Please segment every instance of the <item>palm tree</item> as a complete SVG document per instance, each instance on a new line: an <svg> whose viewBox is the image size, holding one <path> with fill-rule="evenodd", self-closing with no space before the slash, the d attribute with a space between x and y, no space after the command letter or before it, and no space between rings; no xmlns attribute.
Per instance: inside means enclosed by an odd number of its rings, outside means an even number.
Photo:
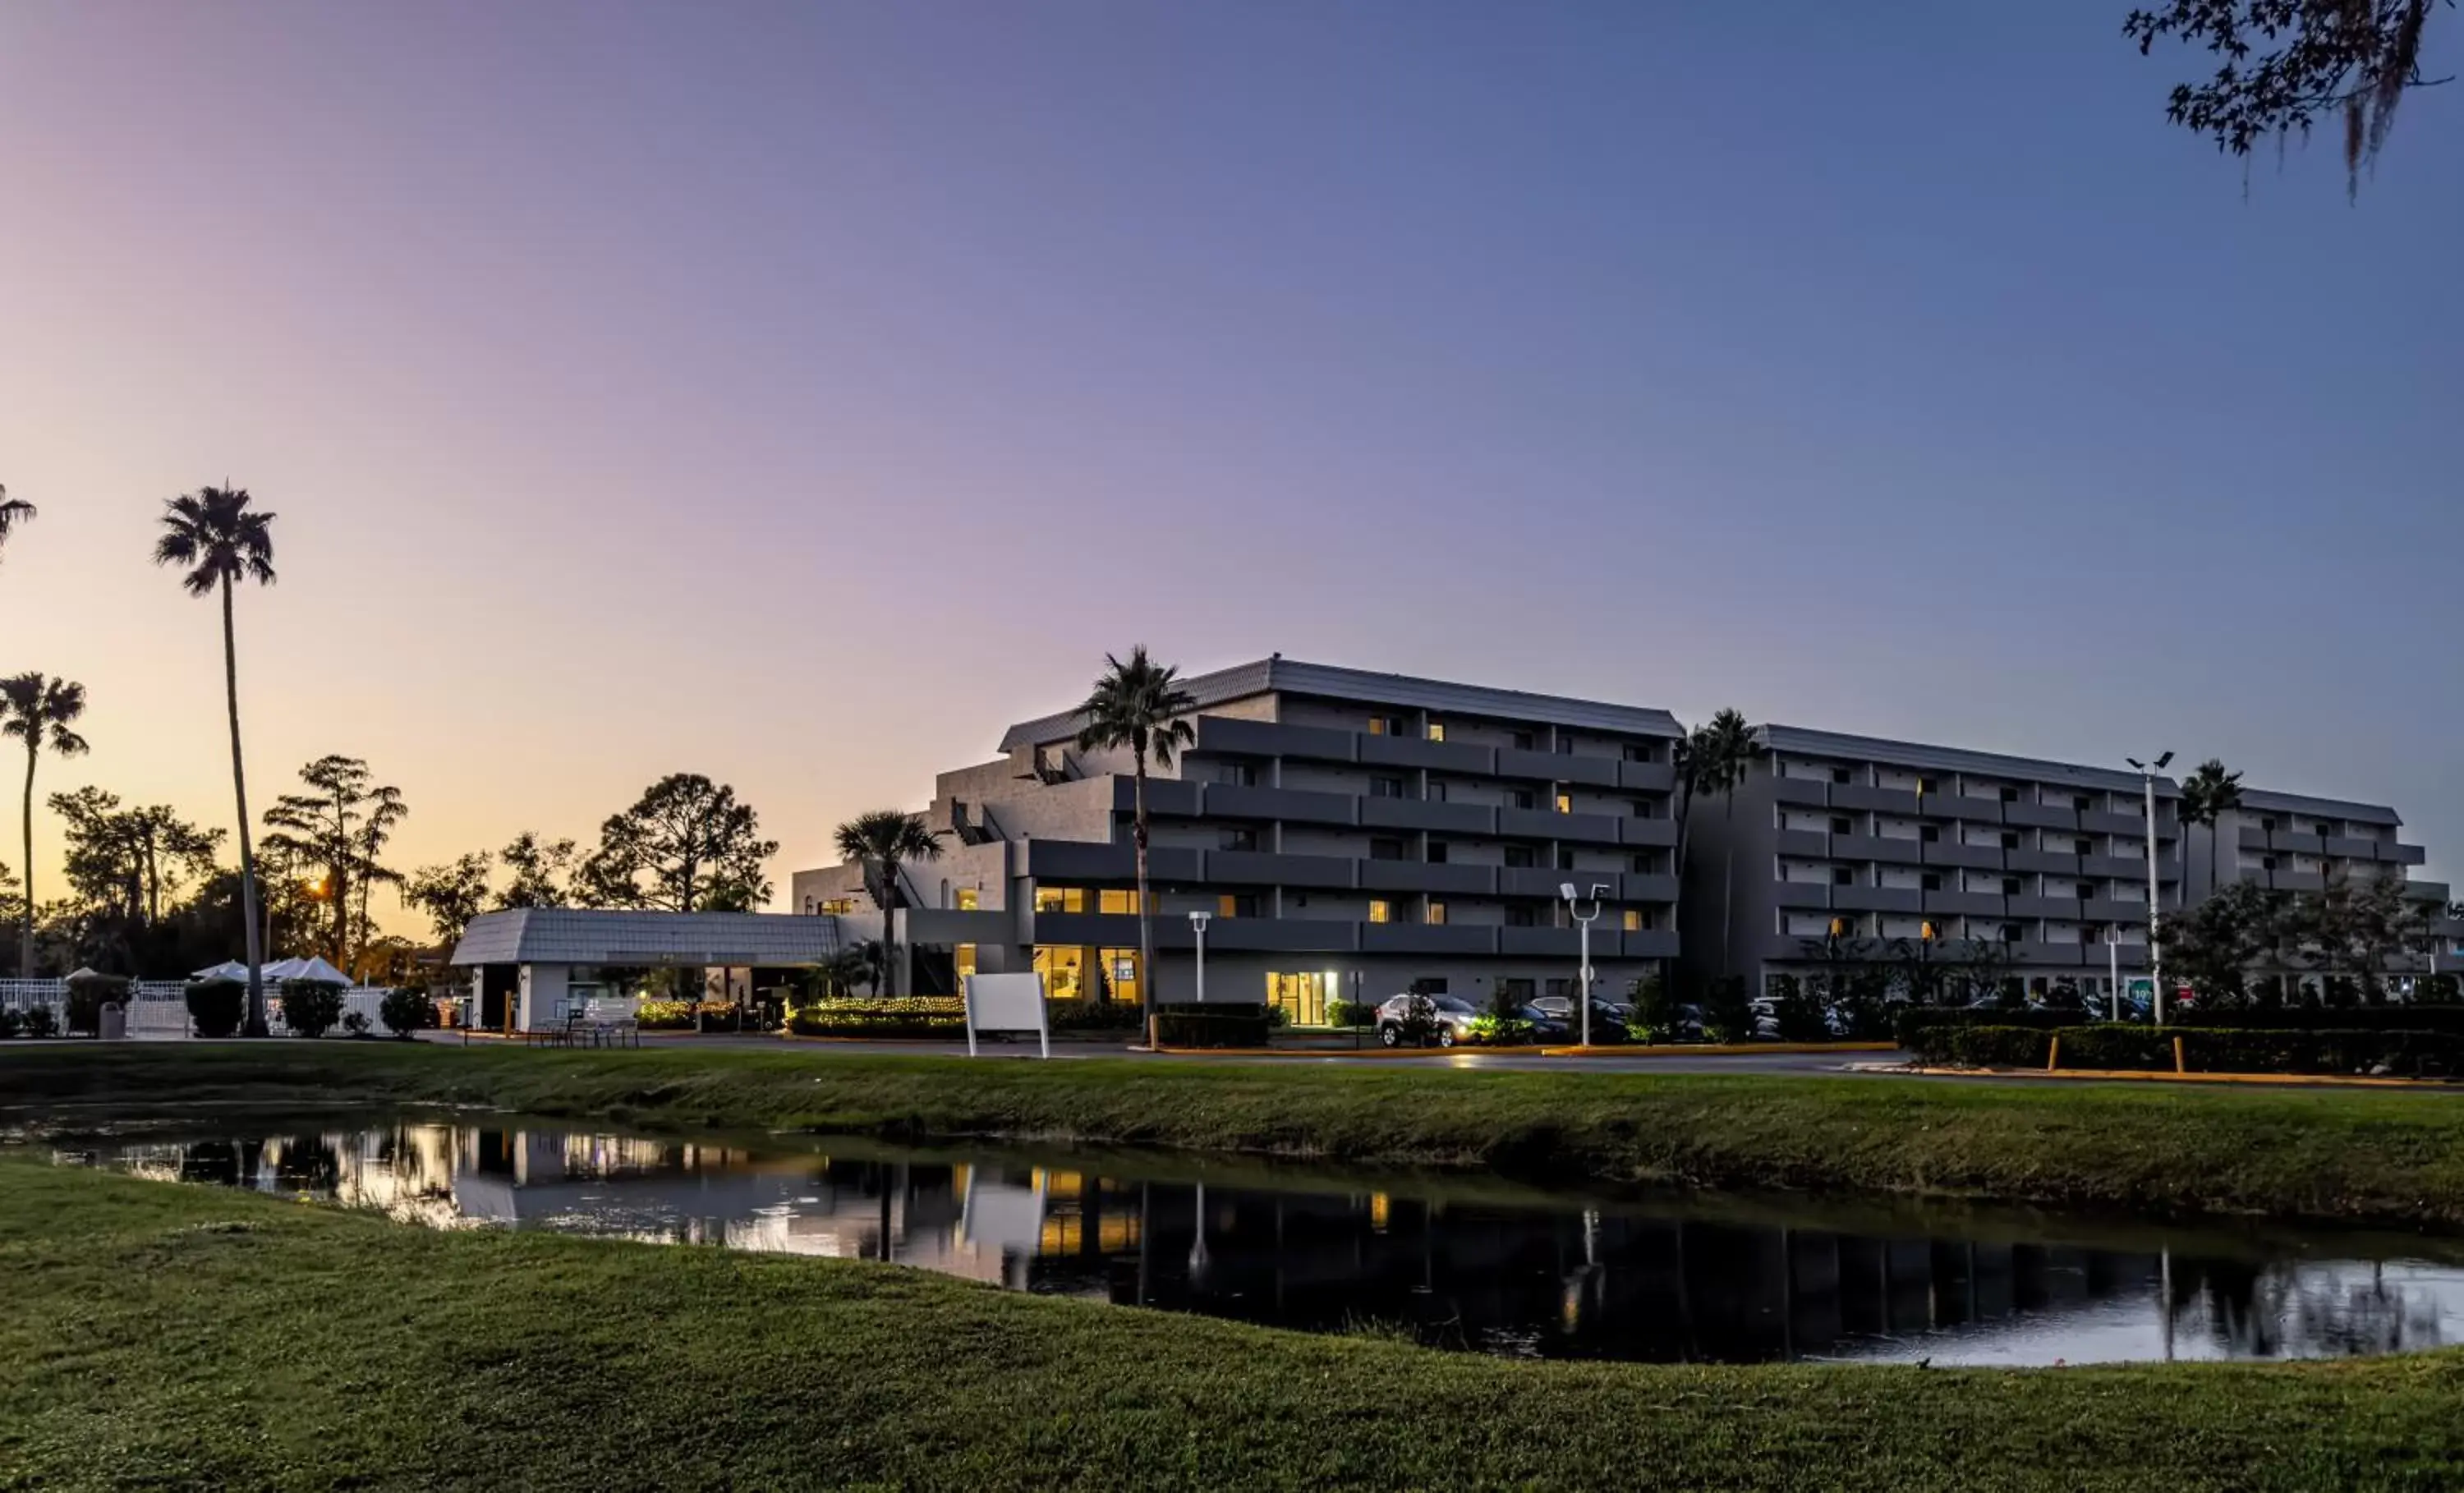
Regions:
<svg viewBox="0 0 2464 1493"><path fill-rule="evenodd" d="M208 486L166 501L164 527L152 556L156 564L185 566L184 585L192 597L221 596L228 711L237 814L248 979L248 1034L266 1035L266 1013L261 966L264 954L258 915L259 895L248 809L237 699L233 591L243 579L269 585L275 581L270 527L275 514L250 510L251 496L245 490Z"/></svg>
<svg viewBox="0 0 2464 1493"><path fill-rule="evenodd" d="M2179 817L2185 828L2195 823L2211 829L2211 871L2210 895L2222 889L2218 885L2220 848L2215 831L2223 816L2239 809L2243 802L2239 784L2243 773L2227 771L2221 759L2210 758L2185 779L2180 787Z"/></svg>
<svg viewBox="0 0 2464 1493"><path fill-rule="evenodd" d="M87 752L87 742L70 728L86 707L84 686L71 681L30 672L0 680L0 736L20 739L26 744L27 763L23 803L24 912L20 953L20 978L33 977L34 888L32 822L36 760L45 747L63 757Z"/></svg>
<svg viewBox="0 0 2464 1493"><path fill-rule="evenodd" d="M1159 767L1172 767L1177 751L1195 742L1195 733L1186 717L1196 707L1195 697L1179 687L1177 667L1154 664L1144 645L1137 645L1127 663L1107 653L1107 669L1079 711L1083 722L1075 744L1080 751L1130 749L1134 770L1133 844L1141 955L1138 985L1149 1047L1155 1045L1155 968L1151 898L1149 888L1149 820L1146 797L1147 769L1150 758Z"/></svg>
<svg viewBox="0 0 2464 1493"><path fill-rule="evenodd" d="M890 973L902 967L891 923L893 909L905 902L899 877L905 862L938 860L943 833L928 827L921 814L876 809L839 824L835 834L836 847L845 858L863 866L869 893L884 915L882 974L876 985L877 994L891 995Z"/></svg>
<svg viewBox="0 0 2464 1493"><path fill-rule="evenodd" d="M23 499L8 498L5 485L0 485L0 546L5 546L6 541L17 524L33 519L38 515L34 505Z"/></svg>
<svg viewBox="0 0 2464 1493"><path fill-rule="evenodd" d="M1723 798L1723 821L1732 821L1734 794L1761 751L1743 714L1731 708L1719 711L1709 722L1697 728L1684 742L1682 753L1683 788L1687 800L1715 793ZM1731 972L1732 951L1734 834L1727 832L1724 869L1723 927L1721 965L1724 976Z"/></svg>

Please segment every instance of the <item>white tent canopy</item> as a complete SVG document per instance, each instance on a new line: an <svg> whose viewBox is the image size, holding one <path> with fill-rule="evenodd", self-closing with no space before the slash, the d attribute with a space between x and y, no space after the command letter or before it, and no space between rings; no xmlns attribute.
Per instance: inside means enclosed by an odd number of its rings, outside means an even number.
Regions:
<svg viewBox="0 0 2464 1493"><path fill-rule="evenodd" d="M262 966L262 979L269 985L287 979L303 979L331 983L350 989L355 982L329 962L319 956L275 961ZM245 962L233 960L195 972L190 977L195 980L229 979L245 982L249 973Z"/></svg>

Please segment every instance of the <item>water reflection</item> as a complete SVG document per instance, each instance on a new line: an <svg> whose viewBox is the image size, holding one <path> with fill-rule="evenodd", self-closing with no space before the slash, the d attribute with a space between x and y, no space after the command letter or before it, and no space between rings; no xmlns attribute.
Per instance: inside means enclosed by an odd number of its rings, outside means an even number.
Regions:
<svg viewBox="0 0 2464 1493"><path fill-rule="evenodd" d="M1899 1360L2014 1365L2173 1358L2329 1356L2424 1349L2464 1338L2464 1270L2452 1261L2369 1256L2355 1239L2171 1233L2113 1240L2098 1229L1967 1237L1939 1226L1912 1231L1793 1205L1780 1219L1714 1199L1674 1204L1467 1197L1442 1182L1396 1191L1324 1179L1244 1178L1242 1187L1139 1175L1136 1163L1023 1159L1006 1153L840 1153L669 1141L536 1126L397 1123L168 1139L59 1140L59 1153L152 1176L340 1201L431 1227L541 1227L622 1238L896 1262L1018 1289L1218 1315L1309 1330L1378 1330L1496 1354L1662 1361Z"/></svg>

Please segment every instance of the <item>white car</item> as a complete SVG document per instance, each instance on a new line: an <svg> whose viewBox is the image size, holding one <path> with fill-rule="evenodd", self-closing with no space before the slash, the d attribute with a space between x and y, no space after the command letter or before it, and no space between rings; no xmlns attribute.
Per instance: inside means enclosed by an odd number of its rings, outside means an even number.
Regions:
<svg viewBox="0 0 2464 1493"><path fill-rule="evenodd" d="M1415 1014L1426 1026L1428 1036L1443 1048L1470 1041L1470 1026L1480 1014L1472 1005L1457 998L1442 995L1425 996L1403 994L1392 997L1378 1006L1376 1024L1380 1044L1391 1048L1405 1044Z"/></svg>

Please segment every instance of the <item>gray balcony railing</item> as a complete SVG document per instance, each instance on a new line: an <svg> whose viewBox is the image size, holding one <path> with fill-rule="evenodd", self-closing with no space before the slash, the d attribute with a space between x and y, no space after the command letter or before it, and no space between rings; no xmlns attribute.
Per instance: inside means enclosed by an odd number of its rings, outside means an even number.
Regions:
<svg viewBox="0 0 2464 1493"><path fill-rule="evenodd" d="M1353 825L1358 798L1337 793L1285 788L1206 784L1201 806L1206 817L1286 821L1342 825Z"/></svg>
<svg viewBox="0 0 2464 1493"><path fill-rule="evenodd" d="M2012 825L2050 828L2060 830L2075 830L2079 827L2078 813L2070 807L2022 801L2015 801L2003 804L2004 823Z"/></svg>
<svg viewBox="0 0 2464 1493"><path fill-rule="evenodd" d="M1365 863L1346 858L1255 851L1212 851L1205 854L1205 877L1207 881L1246 885L1273 885L1313 889L1351 889L1353 885L1354 867Z"/></svg>
<svg viewBox="0 0 2464 1493"><path fill-rule="evenodd" d="M1465 742L1434 741L1419 737L1363 735L1356 739L1358 760L1364 764L1423 769L1478 777L1494 777L1494 749Z"/></svg>
<svg viewBox="0 0 2464 1493"><path fill-rule="evenodd" d="M1356 801L1360 825L1483 836L1495 833L1495 809L1490 805L1424 800L1369 797Z"/></svg>
<svg viewBox="0 0 2464 1493"><path fill-rule="evenodd" d="M1495 895L1499 867L1482 865L1370 859L1357 863L1358 888L1367 890L1471 895Z"/></svg>
<svg viewBox="0 0 2464 1493"><path fill-rule="evenodd" d="M1919 797L1914 791L1850 783L1831 785L1830 796L1831 806L1856 812L1879 812L1913 817L1919 810Z"/></svg>

